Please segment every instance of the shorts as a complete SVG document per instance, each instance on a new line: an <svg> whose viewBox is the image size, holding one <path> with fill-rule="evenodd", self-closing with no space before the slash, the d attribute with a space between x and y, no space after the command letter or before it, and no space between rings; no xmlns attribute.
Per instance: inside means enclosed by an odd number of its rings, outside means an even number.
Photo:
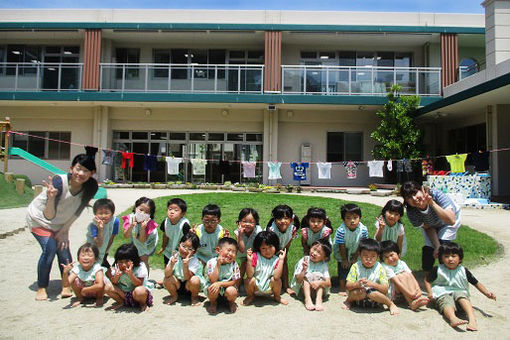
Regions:
<svg viewBox="0 0 510 340"><path fill-rule="evenodd" d="M452 308L456 309L455 303L460 299L463 298L467 299L469 302L469 298L468 293L460 291L456 291L458 292L454 292L442 295L440 297L436 298L436 305L440 312L443 313L445 308L448 307L454 307Z"/></svg>
<svg viewBox="0 0 510 340"><path fill-rule="evenodd" d="M341 266L341 262L337 262L338 272L338 276L339 280L343 280L345 281L352 265L345 269Z"/></svg>
<svg viewBox="0 0 510 340"><path fill-rule="evenodd" d="M130 292L125 292L124 295L124 305L130 307L140 307L140 306L137 301L134 300L133 296L132 291ZM153 304L153 297L151 292L147 288L147 292L146 305L152 308Z"/></svg>

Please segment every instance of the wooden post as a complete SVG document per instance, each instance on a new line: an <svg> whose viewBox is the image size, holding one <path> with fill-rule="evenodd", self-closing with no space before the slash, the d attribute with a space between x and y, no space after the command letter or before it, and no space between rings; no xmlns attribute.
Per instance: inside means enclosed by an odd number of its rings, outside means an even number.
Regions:
<svg viewBox="0 0 510 340"><path fill-rule="evenodd" d="M34 188L34 198L38 196L43 190L43 185L35 185Z"/></svg>
<svg viewBox="0 0 510 340"><path fill-rule="evenodd" d="M17 193L21 195L22 194L24 193L25 181L25 179L21 178L17 178L16 181L16 189Z"/></svg>
<svg viewBox="0 0 510 340"><path fill-rule="evenodd" d="M1 132L5 132L4 141L4 147L0 149L0 159L3 155L4 169L4 173L7 173L8 169L8 164L9 142L9 132L12 128L12 125L10 121L9 117L5 117L5 121L1 121L0 123L0 134L2 133Z"/></svg>
<svg viewBox="0 0 510 340"><path fill-rule="evenodd" d="M9 183L13 182L14 176L15 175L11 172L5 172L4 175L5 181Z"/></svg>

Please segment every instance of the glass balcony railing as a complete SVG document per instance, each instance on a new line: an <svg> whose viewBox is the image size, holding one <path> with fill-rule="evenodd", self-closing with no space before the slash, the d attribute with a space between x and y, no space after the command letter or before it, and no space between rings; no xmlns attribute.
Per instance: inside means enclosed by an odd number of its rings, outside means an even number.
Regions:
<svg viewBox="0 0 510 340"><path fill-rule="evenodd" d="M263 79L264 65L204 64L136 64L102 63L100 67L100 90L104 92L176 92L191 93L195 92L214 93L263 93Z"/></svg>
<svg viewBox="0 0 510 340"><path fill-rule="evenodd" d="M76 91L81 89L81 83L83 64L79 63L44 63L40 62L32 63L14 63L4 62L0 64L0 90L5 91L41 91L45 90L52 91Z"/></svg>
<svg viewBox="0 0 510 340"><path fill-rule="evenodd" d="M345 95L385 95L394 84L400 85L403 93L424 96L441 96L441 68L433 67L375 67L371 66L357 67L302 65L282 65L282 94L289 94Z"/></svg>

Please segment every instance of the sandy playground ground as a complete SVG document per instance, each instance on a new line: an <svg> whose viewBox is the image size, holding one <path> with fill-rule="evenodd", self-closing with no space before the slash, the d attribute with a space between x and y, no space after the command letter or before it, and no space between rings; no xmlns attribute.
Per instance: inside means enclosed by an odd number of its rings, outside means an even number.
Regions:
<svg viewBox="0 0 510 340"><path fill-rule="evenodd" d="M147 312L141 313L134 309L121 308L117 311L109 310L114 301L109 298L101 309L90 305L69 308L71 299L60 299L60 276L55 258L49 290L49 301L35 302L37 260L40 255L40 247L28 229L17 230L24 227L26 208L1 210L0 235L0 304L5 312L0 323L0 338L90 338L100 337L105 339L161 337L195 339L242 338L320 338L324 339L343 338L372 338L376 339L425 338L443 339L460 338L510 338L510 295L507 289L510 282L509 252L505 253L499 260L486 266L470 268L474 275L491 291L497 295L497 302L490 300L471 287L471 299L477 316L479 331L475 333L452 329L435 309L423 309L415 313L402 305L399 316L390 316L388 311L376 309L371 310L355 309L348 311L341 309L343 298L333 293L325 303L325 312L309 312L305 310L303 303L285 294L290 302L288 306L276 305L269 300L259 299L251 307L240 306L235 314L226 314L227 307L220 305L219 312L216 316L209 315L204 306L191 307L188 299L182 299L171 307L161 302L169 294L163 289L154 289L154 306ZM506 249L510 249L510 212L502 210L486 210L464 209L462 223L492 236ZM117 205L117 212L123 211L142 195L150 197L189 194L189 191L163 190L108 189L108 195ZM71 228L71 250L74 258L77 247L85 241L85 227L92 217L92 211L88 208ZM311 194L322 196L383 205L388 199L364 195L330 194ZM164 271L157 269L150 272L151 279L161 279Z"/></svg>

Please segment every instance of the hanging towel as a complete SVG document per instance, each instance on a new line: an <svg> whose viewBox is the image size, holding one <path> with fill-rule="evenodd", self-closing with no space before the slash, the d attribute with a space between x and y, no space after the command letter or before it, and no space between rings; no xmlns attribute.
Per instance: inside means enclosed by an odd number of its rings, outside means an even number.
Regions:
<svg viewBox="0 0 510 340"><path fill-rule="evenodd" d="M167 164L167 173L170 175L175 175L179 174L179 164L183 163L182 162L182 158L166 157L165 156L165 160Z"/></svg>
<svg viewBox="0 0 510 340"><path fill-rule="evenodd" d="M96 153L98 152L98 148L90 146L85 146L86 154L86 155L91 157L91 158L95 160Z"/></svg>
<svg viewBox="0 0 510 340"><path fill-rule="evenodd" d="M393 169L393 161L391 160L389 160L387 164L387 168L389 172L390 170L390 173Z"/></svg>
<svg viewBox="0 0 510 340"><path fill-rule="evenodd" d="M403 159L404 168L406 172L410 173L413 172L412 165L412 160L407 159Z"/></svg>
<svg viewBox="0 0 510 340"><path fill-rule="evenodd" d="M128 168L133 168L133 153L129 152L122 152L122 161L121 168L124 169L126 168L126 161L130 160L129 161L128 166L130 167Z"/></svg>
<svg viewBox="0 0 510 340"><path fill-rule="evenodd" d="M343 162L344 167L345 167L347 178L348 179L356 179L357 177L357 168L359 163L354 161L349 161L347 162Z"/></svg>
<svg viewBox="0 0 510 340"><path fill-rule="evenodd" d="M464 161L465 162L467 155L468 154L456 154L454 155L450 155L446 156L446 158L449 164L450 164L451 172L456 173L464 173L465 171Z"/></svg>
<svg viewBox="0 0 510 340"><path fill-rule="evenodd" d="M192 174L195 175L205 175L207 160L203 159L191 159L190 161L192 165Z"/></svg>
<svg viewBox="0 0 510 340"><path fill-rule="evenodd" d="M316 163L318 171L318 178L321 179L330 179L331 177L331 171L332 163L326 162L320 162Z"/></svg>
<svg viewBox="0 0 510 340"><path fill-rule="evenodd" d="M113 165L114 161L114 152L109 150L102 150L103 155L102 160L102 164L105 165Z"/></svg>
<svg viewBox="0 0 510 340"><path fill-rule="evenodd" d="M307 179L306 170L309 166L309 162L305 162L301 163L294 162L290 164L290 166L293 171L293 179L297 181L303 181Z"/></svg>
<svg viewBox="0 0 510 340"><path fill-rule="evenodd" d="M475 171L480 172L488 171L489 169L489 151L485 151L481 152L480 151L472 154L472 157L475 168Z"/></svg>
<svg viewBox="0 0 510 340"><path fill-rule="evenodd" d="M242 162L243 170L243 177L246 178L255 178L255 174L256 162L252 162L244 161Z"/></svg>
<svg viewBox="0 0 510 340"><path fill-rule="evenodd" d="M383 173L384 161L377 161L373 160L375 161L368 161L367 166L368 164L369 170L369 177L383 177Z"/></svg>
<svg viewBox="0 0 510 340"><path fill-rule="evenodd" d="M155 155L144 155L144 170L149 171L154 171L156 170L156 166L157 158Z"/></svg>
<svg viewBox="0 0 510 340"><path fill-rule="evenodd" d="M283 178L281 176L280 170L282 162L268 162L269 171L268 180L275 180Z"/></svg>

